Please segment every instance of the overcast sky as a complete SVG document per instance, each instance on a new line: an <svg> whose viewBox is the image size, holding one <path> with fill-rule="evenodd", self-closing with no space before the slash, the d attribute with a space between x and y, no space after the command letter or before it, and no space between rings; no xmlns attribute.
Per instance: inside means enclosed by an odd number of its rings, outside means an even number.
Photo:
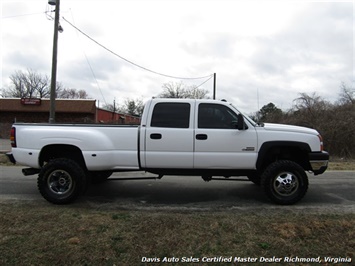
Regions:
<svg viewBox="0 0 355 266"><path fill-rule="evenodd" d="M146 100L161 93L163 83L181 81L148 72L126 62L101 47L74 29L62 17L115 53L141 66L166 75L191 78L217 74L217 99L227 99L246 112L255 112L270 101L283 110L291 109L293 101L302 92L310 93L314 92L332 102L338 98L341 82L354 87L354 1L316 1L290 1L162 0L158 1L148 0L61 0L61 24L65 31L59 35L57 80L67 87L85 91L102 105L115 102L123 103L125 98L142 98ZM31 69L50 77L51 72L54 22L44 12L54 10L45 0L1 0L1 80L0 89L10 85L9 76L17 70ZM182 80L186 85L199 85L208 79ZM212 98L213 78L200 87L209 91Z"/></svg>

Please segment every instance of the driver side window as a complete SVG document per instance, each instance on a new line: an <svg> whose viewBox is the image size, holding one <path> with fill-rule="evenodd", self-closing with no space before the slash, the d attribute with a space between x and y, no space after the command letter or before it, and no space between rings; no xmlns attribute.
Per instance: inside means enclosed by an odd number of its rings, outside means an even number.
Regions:
<svg viewBox="0 0 355 266"><path fill-rule="evenodd" d="M231 109L226 106L217 104L205 104L203 103L199 105L198 116L198 128L217 129L235 129L238 121L237 115Z"/></svg>

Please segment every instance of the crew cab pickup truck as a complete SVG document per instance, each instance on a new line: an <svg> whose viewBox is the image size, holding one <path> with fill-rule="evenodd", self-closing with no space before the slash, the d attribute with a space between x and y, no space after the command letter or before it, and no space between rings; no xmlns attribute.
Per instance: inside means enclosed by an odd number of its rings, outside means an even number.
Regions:
<svg viewBox="0 0 355 266"><path fill-rule="evenodd" d="M231 104L224 101L185 99L159 99L150 99L145 106L140 126L61 124L34 124L14 123L11 132L12 151L7 155L12 162L28 166L23 171L24 175L38 174L38 189L45 199L56 204L64 204L72 202L85 191L89 183L107 179L113 172L141 170L156 174L160 177L164 175L176 175L201 176L206 181L211 181L215 175L233 179L237 176L247 176L249 180L262 187L268 197L277 204L294 204L303 198L307 191L309 182L305 170L316 175L321 174L327 169L329 154L324 151L322 138L316 130L303 127L273 124L258 124L242 113Z"/></svg>

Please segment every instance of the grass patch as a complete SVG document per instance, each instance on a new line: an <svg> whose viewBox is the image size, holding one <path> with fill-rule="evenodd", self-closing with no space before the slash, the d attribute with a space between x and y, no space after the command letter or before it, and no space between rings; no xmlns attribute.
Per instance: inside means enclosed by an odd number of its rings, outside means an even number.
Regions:
<svg viewBox="0 0 355 266"><path fill-rule="evenodd" d="M348 159L332 158L329 162L328 166L328 170L340 171L344 170L351 171L355 171L355 160Z"/></svg>
<svg viewBox="0 0 355 266"><path fill-rule="evenodd" d="M116 210L95 210L89 207L75 205L67 206L58 206L45 204L15 203L11 204L0 203L0 265L147 265L141 258L188 257L196 258L221 256L230 257L282 257L287 256L310 257L354 257L355 243L355 214L301 214L294 212L278 210L268 210L261 212L232 211L214 212L159 212ZM197 265L216 265L212 263L201 263ZM231 265L231 263L218 263L218 265ZM168 265L181 265L181 263L171 263Z"/></svg>
<svg viewBox="0 0 355 266"><path fill-rule="evenodd" d="M9 160L5 154L0 153L0 165L3 165L8 166L13 165Z"/></svg>

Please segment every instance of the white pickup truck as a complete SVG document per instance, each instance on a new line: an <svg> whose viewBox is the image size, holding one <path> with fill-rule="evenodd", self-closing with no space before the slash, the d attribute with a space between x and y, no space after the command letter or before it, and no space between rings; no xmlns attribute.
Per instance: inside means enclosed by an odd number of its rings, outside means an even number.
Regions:
<svg viewBox="0 0 355 266"><path fill-rule="evenodd" d="M214 175L229 178L237 176L245 176L256 184L261 185L270 199L279 204L294 204L304 197L308 188L308 177L305 171L312 172L316 175L321 174L327 169L329 154L323 150L322 138L316 130L302 127L264 123L259 125L243 114L231 104L224 101L183 99L151 99L146 103L142 117L140 126L60 124L34 124L14 123L11 132L12 151L7 155L12 162L31 167L22 170L25 175L38 174L38 189L45 199L56 204L64 204L72 202L85 191L89 183L107 179L113 172L142 170L156 174L160 177L164 175L200 175L206 181L212 180Z"/></svg>

